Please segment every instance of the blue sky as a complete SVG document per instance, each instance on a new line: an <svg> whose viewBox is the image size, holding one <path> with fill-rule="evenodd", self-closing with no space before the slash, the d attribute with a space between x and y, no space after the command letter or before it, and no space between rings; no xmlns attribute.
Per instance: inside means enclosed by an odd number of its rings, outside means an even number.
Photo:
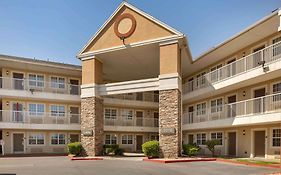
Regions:
<svg viewBox="0 0 281 175"><path fill-rule="evenodd" d="M76 59L76 55L79 51L112 13L122 0L48 0L44 1L38 0L0 0L0 54L4 54L28 57L74 64L80 64L80 61ZM176 0L127 0L129 2L153 16L187 35L192 54L194 58L206 51L210 48L222 42L270 13L275 9L281 7L281 0Z"/></svg>

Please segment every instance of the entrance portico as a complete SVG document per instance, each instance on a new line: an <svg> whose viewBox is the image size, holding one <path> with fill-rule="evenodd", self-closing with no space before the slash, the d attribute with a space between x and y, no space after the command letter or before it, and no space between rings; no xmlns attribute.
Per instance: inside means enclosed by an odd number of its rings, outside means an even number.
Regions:
<svg viewBox="0 0 281 175"><path fill-rule="evenodd" d="M81 131L82 129L81 141L86 154L90 156L95 156L101 154L103 134L103 106L102 97L108 95L152 91L159 91L159 139L161 156L167 158L175 158L179 156L181 151L181 116L182 112L181 89L181 69L183 60L181 59L183 54L182 48L186 48L186 43L184 35L177 31L127 3L123 2L98 32L81 51L77 57L82 60L82 87L81 85L82 108Z"/></svg>

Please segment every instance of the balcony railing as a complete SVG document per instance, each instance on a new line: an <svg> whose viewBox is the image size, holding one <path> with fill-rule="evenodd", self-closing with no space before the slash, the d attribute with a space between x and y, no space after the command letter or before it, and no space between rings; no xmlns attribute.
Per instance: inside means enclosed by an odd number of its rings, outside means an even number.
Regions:
<svg viewBox="0 0 281 175"><path fill-rule="evenodd" d="M0 77L0 89L22 90L30 91L31 93L38 92L46 92L60 94L79 95L80 95L80 85L69 84L63 83L59 83L44 81L36 81L28 79L23 79L4 77Z"/></svg>
<svg viewBox="0 0 281 175"><path fill-rule="evenodd" d="M195 79L184 84L183 88L184 92L185 93L189 93L198 89L200 89L206 87L211 86L212 83L215 83L220 81L225 80L239 74L244 73L248 71L264 64L266 65L267 64L281 59L281 42L278 42L254 53L242 58L235 61L222 67L208 73Z"/></svg>
<svg viewBox="0 0 281 175"><path fill-rule="evenodd" d="M158 127L159 125L159 120L156 118L138 118L126 119L122 117L119 117L123 119L118 119L118 117L116 119L105 119L104 121L104 125L107 126L126 126L143 127Z"/></svg>
<svg viewBox="0 0 281 175"><path fill-rule="evenodd" d="M254 115L265 114L281 112L281 93L277 93L279 94L274 94L252 99L247 100L225 105L213 107L204 109L205 110L196 110L192 112L190 112L184 113L183 118L183 124L187 124L203 122L208 121L224 119L236 117L241 117Z"/></svg>
<svg viewBox="0 0 281 175"><path fill-rule="evenodd" d="M38 112L22 111L14 111L4 110L0 110L0 122L15 123L37 124L80 124L80 114L54 113L42 113Z"/></svg>
<svg viewBox="0 0 281 175"><path fill-rule="evenodd" d="M110 95L104 97L106 98L111 98L116 99L129 100L140 101L157 102L158 104L159 100L159 95L151 92L152 93L145 93L138 95L138 93L123 94L115 95Z"/></svg>

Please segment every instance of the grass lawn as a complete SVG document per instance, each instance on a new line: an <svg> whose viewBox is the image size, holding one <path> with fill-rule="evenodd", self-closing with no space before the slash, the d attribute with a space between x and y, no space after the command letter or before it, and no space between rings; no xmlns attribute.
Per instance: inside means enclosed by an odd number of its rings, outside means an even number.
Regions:
<svg viewBox="0 0 281 175"><path fill-rule="evenodd" d="M241 162L250 163L264 165L281 165L279 164L281 163L277 162L264 161L258 160L244 159L232 159L239 162Z"/></svg>

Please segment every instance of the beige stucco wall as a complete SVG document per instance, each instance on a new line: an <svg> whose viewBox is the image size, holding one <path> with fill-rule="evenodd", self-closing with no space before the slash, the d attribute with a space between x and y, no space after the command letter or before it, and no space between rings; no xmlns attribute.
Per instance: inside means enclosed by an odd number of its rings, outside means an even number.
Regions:
<svg viewBox="0 0 281 175"><path fill-rule="evenodd" d="M136 28L134 32L130 37L126 38L126 43L132 43L144 41L158 38L165 37L172 35L172 33L155 23L151 21L130 9L126 7L123 7L113 19L103 30L99 35L86 49L84 53L88 52L93 51L109 48L118 46L122 46L123 44L122 40L115 35L114 30L114 23L117 17L122 14L127 13L132 14L136 20Z"/></svg>
<svg viewBox="0 0 281 175"><path fill-rule="evenodd" d="M234 52L236 53L227 56L227 57L219 59L221 60L211 65L208 65L208 60L206 60L206 67L195 73L191 75L189 75L183 79L185 81L182 83L186 83L189 79L193 77L195 79L198 74L202 72L210 72L210 69L215 66L221 64L226 65L228 61L232 60L232 59L236 58L236 60L243 58L243 53L245 53L245 57L246 56L253 53L253 50L258 47L263 45L268 46L272 44L272 40L276 38L281 36L279 32L276 32L276 33L266 37L265 38L254 43L244 48L237 51Z"/></svg>
<svg viewBox="0 0 281 175"><path fill-rule="evenodd" d="M91 83L101 84L103 81L102 68L102 64L99 60L95 59L89 59L91 60L86 60L82 61L82 84L93 84Z"/></svg>
<svg viewBox="0 0 281 175"><path fill-rule="evenodd" d="M164 74L179 73L181 72L180 68L181 66L180 64L179 49L177 42L176 44L172 44L168 45L160 46L160 75Z"/></svg>
<svg viewBox="0 0 281 175"><path fill-rule="evenodd" d="M67 151L67 144L68 143L70 138L70 134L78 134L80 138L80 132L74 131L54 131L28 130L16 130L4 129L6 130L2 130L3 134L3 139L5 143L4 148L5 155L6 154L12 154L13 152L13 133L23 133L24 135L24 141L25 153L66 153ZM34 133L43 133L45 138L45 144L43 145L29 145L28 142L28 135ZM66 142L67 142L65 145L51 145L51 134L55 134L53 133L59 133L66 134Z"/></svg>
<svg viewBox="0 0 281 175"><path fill-rule="evenodd" d="M275 128L280 128L280 124L263 124L265 125L246 126L242 127L222 128L212 129L200 130L184 131L183 134L183 139L184 143L188 143L188 134L194 134L194 142L196 142L196 134L199 133L206 133L207 137L207 140L209 140L211 136L210 135L211 132L223 132L223 145L221 146L217 146L216 149L216 153L222 155L227 155L228 153L228 132L236 132L237 142L237 156L240 157L250 157L252 153L253 155L255 154L254 149L254 138L253 140L255 130L265 130L266 132L266 151L265 151L268 157L266 158L276 158L280 157L280 147L272 147L272 129ZM208 149L204 146L199 146L202 148L201 153L206 154L211 154ZM243 135L243 131L245 131L245 135Z"/></svg>

